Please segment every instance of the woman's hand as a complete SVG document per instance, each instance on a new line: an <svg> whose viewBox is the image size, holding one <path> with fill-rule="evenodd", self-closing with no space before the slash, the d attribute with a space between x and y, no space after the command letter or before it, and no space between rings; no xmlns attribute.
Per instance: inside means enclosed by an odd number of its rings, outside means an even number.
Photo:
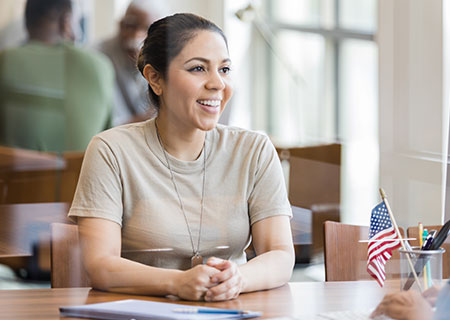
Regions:
<svg viewBox="0 0 450 320"><path fill-rule="evenodd" d="M195 301L204 299L205 295L209 288L216 284L210 280L215 275L221 272L217 269L207 265L198 265L194 267L181 273L180 274L175 281L175 285L177 289L176 295L180 298L186 300L191 300Z"/></svg>
<svg viewBox="0 0 450 320"><path fill-rule="evenodd" d="M419 292L413 290L409 290L386 295L371 315L371 318L376 318L377 316L384 315L388 316L394 319L415 320L423 320L432 319L433 313L431 306Z"/></svg>
<svg viewBox="0 0 450 320"><path fill-rule="evenodd" d="M204 298L206 301L221 301L233 299L237 298L241 292L244 286L244 281L238 266L234 263L228 260L224 260L219 258L212 257L208 259L208 260L206 265L214 268L219 271L211 277L211 282L216 284L208 289Z"/></svg>

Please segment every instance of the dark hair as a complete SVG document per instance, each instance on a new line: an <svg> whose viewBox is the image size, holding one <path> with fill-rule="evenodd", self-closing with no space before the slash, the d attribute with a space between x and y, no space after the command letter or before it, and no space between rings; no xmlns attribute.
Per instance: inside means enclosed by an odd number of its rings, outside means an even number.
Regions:
<svg viewBox="0 0 450 320"><path fill-rule="evenodd" d="M223 38L228 48L226 37L221 29L211 21L196 15L188 13L180 13L163 18L155 22L149 27L146 38L144 42L137 61L137 67L142 74L145 66L149 64L164 78L166 78L169 64L182 50L188 41L195 36L197 31L206 30L213 31L219 33ZM149 93L150 99L155 108L159 110L159 95L158 97L149 85Z"/></svg>
<svg viewBox="0 0 450 320"><path fill-rule="evenodd" d="M72 10L72 5L71 0L28 0L26 4L25 13L26 26L28 30L39 27L41 23L48 21L54 21L60 18L62 14L66 14Z"/></svg>

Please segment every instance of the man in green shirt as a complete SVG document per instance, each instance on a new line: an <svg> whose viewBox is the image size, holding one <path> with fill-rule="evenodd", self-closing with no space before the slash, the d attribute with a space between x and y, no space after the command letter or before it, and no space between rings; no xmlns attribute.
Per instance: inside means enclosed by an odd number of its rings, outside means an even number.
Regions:
<svg viewBox="0 0 450 320"><path fill-rule="evenodd" d="M61 152L71 150L84 150L92 137L110 126L112 101L114 84L114 70L108 59L100 54L76 47L72 44L73 40L73 33L71 25L72 13L71 0L27 0L25 16L29 40L25 45L0 52L0 144L15 147L46 151Z"/></svg>

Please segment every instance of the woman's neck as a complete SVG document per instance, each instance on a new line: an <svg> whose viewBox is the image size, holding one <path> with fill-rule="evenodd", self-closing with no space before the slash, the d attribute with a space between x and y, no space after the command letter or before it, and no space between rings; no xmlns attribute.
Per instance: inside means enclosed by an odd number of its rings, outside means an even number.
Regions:
<svg viewBox="0 0 450 320"><path fill-rule="evenodd" d="M200 155L204 146L205 136L206 138L206 132L198 129L187 130L183 130L166 121L158 116L155 120L155 124L165 151L179 160L190 161L196 160Z"/></svg>

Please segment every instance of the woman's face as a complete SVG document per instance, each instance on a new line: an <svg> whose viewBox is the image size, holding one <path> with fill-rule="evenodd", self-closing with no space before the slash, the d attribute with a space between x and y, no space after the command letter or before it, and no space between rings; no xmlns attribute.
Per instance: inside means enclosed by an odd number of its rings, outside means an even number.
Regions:
<svg viewBox="0 0 450 320"><path fill-rule="evenodd" d="M232 90L229 72L231 63L225 41L219 33L211 31L201 30L185 46L182 50L171 62L168 69L167 76L162 82L162 89L160 115L166 117L179 128L183 128L189 130L195 128L206 131L214 128L232 94Z"/></svg>

